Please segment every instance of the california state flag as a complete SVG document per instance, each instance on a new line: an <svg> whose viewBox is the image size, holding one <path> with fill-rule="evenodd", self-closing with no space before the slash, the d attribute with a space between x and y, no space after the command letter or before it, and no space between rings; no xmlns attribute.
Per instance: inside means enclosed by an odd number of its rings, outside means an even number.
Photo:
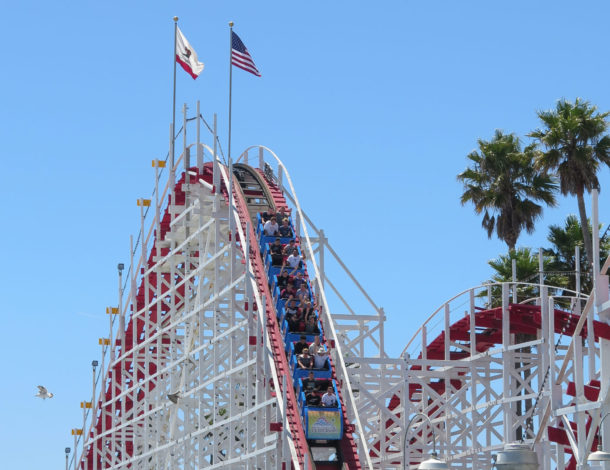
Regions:
<svg viewBox="0 0 610 470"><path fill-rule="evenodd" d="M182 33L179 28L177 28L176 47L176 60L182 67L185 71L191 75L193 79L197 78L204 68L204 64L198 61L198 57L197 54Z"/></svg>

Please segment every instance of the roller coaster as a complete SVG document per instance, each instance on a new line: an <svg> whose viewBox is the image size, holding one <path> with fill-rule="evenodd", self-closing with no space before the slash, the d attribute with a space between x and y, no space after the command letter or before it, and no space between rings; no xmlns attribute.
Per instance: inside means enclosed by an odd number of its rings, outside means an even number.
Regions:
<svg viewBox="0 0 610 470"><path fill-rule="evenodd" d="M152 199L139 198L140 236L130 242L131 258L127 272L118 267L118 300L106 310L110 317L108 334L98 340L102 348L101 367L94 369L92 397L82 402L83 424L72 430L75 451L69 464L72 469L192 469L209 468L380 469L416 467L426 458L433 445L451 468L491 469L493 455L510 442L522 442L536 451L541 469L573 470L587 466L587 456L599 446L599 423L609 411L610 334L607 265L594 267L596 288L590 297L545 284L542 266L538 284L509 283L487 284L467 290L441 305L420 327L397 359L387 356L384 346L385 312L372 299L301 206L286 166L270 149L259 145L246 149L236 161L221 161L215 129L210 131L211 146L201 142L202 115L183 117L183 148L179 157L153 161L155 187ZM265 230L265 222L278 212L289 228L280 235ZM303 367L299 354L307 348L324 357L312 367ZM303 294L290 296L286 283L297 282ZM411 425L410 416L423 413L430 420ZM288 247L296 251L297 263L288 267ZM189 144L187 137L195 126L196 140ZM610 436L609 419L600 427ZM305 305L309 321L299 315Z"/></svg>

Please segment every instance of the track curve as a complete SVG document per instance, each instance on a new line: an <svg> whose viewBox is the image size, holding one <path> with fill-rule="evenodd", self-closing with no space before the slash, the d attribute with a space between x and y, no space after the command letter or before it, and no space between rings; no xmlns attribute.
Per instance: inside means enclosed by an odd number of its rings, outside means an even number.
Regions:
<svg viewBox="0 0 610 470"><path fill-rule="evenodd" d="M514 437L506 442L520 440L516 434L526 432L525 442L533 441L533 429L541 418L534 413L542 411L539 401L547 400L547 394L541 391L549 387L549 356L559 358L561 337L572 338L581 315L554 307L552 318L545 319L540 305L512 304L490 309L475 307L473 294L471 289L470 314L449 320L449 303L439 308L409 342L407 347L415 345L419 333L426 344L413 360L409 358L408 376L415 379L407 381L405 392L407 404L396 393L389 402L388 409L395 412L406 409L408 413L423 412L433 420L438 435L444 436L446 457L456 466L475 468L483 465L484 459L477 462L457 440L451 441L451 434L461 432L454 429L467 424L476 428L478 416L486 413L490 420L500 421L499 415L511 420ZM503 354L512 354L507 358L495 360L509 370L503 377L513 383L513 389L503 384L493 386L485 381L492 379L481 371L482 363ZM432 437L429 430L419 429L405 446L411 465L419 462L425 453L426 444ZM589 340L598 347L600 339L610 339L610 325L594 320L585 325L579 333L583 343ZM545 440L560 447L562 452L572 453L564 423L547 427ZM474 429L467 444L491 458L490 452L502 447L505 439L500 435L481 444L480 437ZM594 375L583 385L584 395L589 402L595 402L599 397L600 384L598 375ZM426 341L426 325L431 325L436 314L441 315L437 322L446 326L430 341ZM563 386L566 405L575 404L576 386L573 379ZM569 461L556 463L558 468L574 470L576 463L573 457ZM386 438L385 453L399 455L402 451L386 444L391 440ZM496 423L495 427L490 425L483 431L492 436L503 426ZM445 378L439 370L443 368L454 371ZM395 424L391 418L384 423L388 429ZM458 404L452 397L462 395L462 403ZM378 453L381 446L378 440L373 447ZM508 348L503 347L507 339L511 342ZM497 369L496 374L501 378L503 371ZM586 431L592 422L588 418ZM572 422L571 426L576 433L576 425ZM492 399L485 402L484 395ZM554 345L557 336L560 341ZM594 438L593 447L598 444ZM555 333L549 336L548 331Z"/></svg>

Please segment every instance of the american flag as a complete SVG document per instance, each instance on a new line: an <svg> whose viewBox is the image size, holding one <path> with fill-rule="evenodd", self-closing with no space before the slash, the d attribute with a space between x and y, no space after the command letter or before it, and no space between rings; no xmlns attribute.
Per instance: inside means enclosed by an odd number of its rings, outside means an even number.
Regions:
<svg viewBox="0 0 610 470"><path fill-rule="evenodd" d="M261 76L253 61L253 60L244 44L236 33L232 32L232 40L231 63L236 66L259 77Z"/></svg>

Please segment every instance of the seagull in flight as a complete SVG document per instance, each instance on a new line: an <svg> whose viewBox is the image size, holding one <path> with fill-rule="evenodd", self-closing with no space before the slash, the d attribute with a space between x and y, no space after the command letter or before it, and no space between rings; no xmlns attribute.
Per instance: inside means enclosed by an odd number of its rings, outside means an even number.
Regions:
<svg viewBox="0 0 610 470"><path fill-rule="evenodd" d="M169 394L168 393L167 397L172 403L176 404L178 403L178 399L182 397L180 397L180 392L177 392Z"/></svg>
<svg viewBox="0 0 610 470"><path fill-rule="evenodd" d="M51 398L55 395L54 394L48 391L45 386L39 385L38 386L38 393L34 396L44 399Z"/></svg>

